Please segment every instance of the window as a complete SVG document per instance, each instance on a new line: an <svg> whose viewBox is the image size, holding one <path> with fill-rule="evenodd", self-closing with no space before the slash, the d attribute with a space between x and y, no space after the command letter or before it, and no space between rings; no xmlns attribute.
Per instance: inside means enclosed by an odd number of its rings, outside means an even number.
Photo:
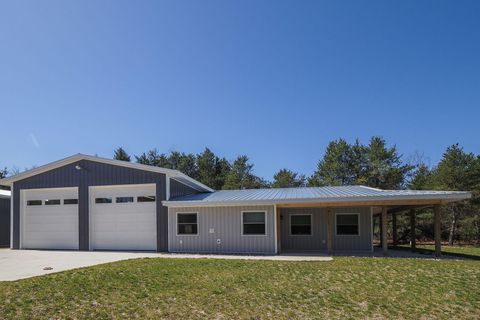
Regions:
<svg viewBox="0 0 480 320"><path fill-rule="evenodd" d="M339 235L359 235L359 214L337 214L336 217L336 234Z"/></svg>
<svg viewBox="0 0 480 320"><path fill-rule="evenodd" d="M137 198L137 202L155 202L155 196L138 196Z"/></svg>
<svg viewBox="0 0 480 320"><path fill-rule="evenodd" d="M64 205L71 205L78 204L78 199L64 199Z"/></svg>
<svg viewBox="0 0 480 320"><path fill-rule="evenodd" d="M290 215L290 234L293 235L311 235L312 233L312 216L310 215Z"/></svg>
<svg viewBox="0 0 480 320"><path fill-rule="evenodd" d="M178 213L177 216L177 233L180 235L194 235L198 234L198 232L197 213Z"/></svg>
<svg viewBox="0 0 480 320"><path fill-rule="evenodd" d="M265 218L266 213L262 211L260 212L243 212L242 215L243 235L266 235Z"/></svg>
<svg viewBox="0 0 480 320"><path fill-rule="evenodd" d="M112 203L112 198L95 198L95 203L98 204L103 204Z"/></svg>
<svg viewBox="0 0 480 320"><path fill-rule="evenodd" d="M46 201L45 199L45 205L60 205L61 203L60 199L55 199L51 200L47 199Z"/></svg>
<svg viewBox="0 0 480 320"><path fill-rule="evenodd" d="M116 203L133 203L134 201L134 197L116 197Z"/></svg>
<svg viewBox="0 0 480 320"><path fill-rule="evenodd" d="M27 203L28 206L37 206L42 205L42 200L28 200Z"/></svg>

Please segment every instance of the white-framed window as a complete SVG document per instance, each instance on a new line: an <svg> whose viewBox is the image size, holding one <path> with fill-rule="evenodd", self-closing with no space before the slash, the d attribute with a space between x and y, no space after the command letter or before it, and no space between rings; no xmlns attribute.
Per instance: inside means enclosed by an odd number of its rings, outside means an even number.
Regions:
<svg viewBox="0 0 480 320"><path fill-rule="evenodd" d="M64 205L74 205L78 204L78 199L74 198L70 198L72 199L64 199L63 202Z"/></svg>
<svg viewBox="0 0 480 320"><path fill-rule="evenodd" d="M61 204L61 200L59 199L46 199L44 203L46 204L44 205L59 205Z"/></svg>
<svg viewBox="0 0 480 320"><path fill-rule="evenodd" d="M95 203L98 204L111 204L112 202L112 198L110 197L98 197L100 198L95 198Z"/></svg>
<svg viewBox="0 0 480 320"><path fill-rule="evenodd" d="M341 235L356 236L360 235L359 224L359 213L335 213L335 229L336 235Z"/></svg>
<svg viewBox="0 0 480 320"><path fill-rule="evenodd" d="M41 206L42 204L42 200L28 200L27 202L27 206Z"/></svg>
<svg viewBox="0 0 480 320"><path fill-rule="evenodd" d="M198 235L198 213L194 212L190 212L186 213L177 213L177 235Z"/></svg>
<svg viewBox="0 0 480 320"><path fill-rule="evenodd" d="M242 211L242 235L266 235L266 211Z"/></svg>
<svg viewBox="0 0 480 320"><path fill-rule="evenodd" d="M147 202L155 202L156 197L152 195L153 196L137 196L137 201L138 203Z"/></svg>
<svg viewBox="0 0 480 320"><path fill-rule="evenodd" d="M132 196L124 196L122 197L116 197L116 203L133 203L134 201L134 197Z"/></svg>
<svg viewBox="0 0 480 320"><path fill-rule="evenodd" d="M312 235L312 215L310 214L293 214L289 216L290 220L290 235Z"/></svg>

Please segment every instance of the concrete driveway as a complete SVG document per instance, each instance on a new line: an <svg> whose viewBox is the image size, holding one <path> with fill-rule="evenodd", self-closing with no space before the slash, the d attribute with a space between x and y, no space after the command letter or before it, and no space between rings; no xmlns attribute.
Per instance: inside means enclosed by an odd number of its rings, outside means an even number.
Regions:
<svg viewBox="0 0 480 320"><path fill-rule="evenodd" d="M59 251L37 250L22 250L0 249L0 281L11 281L63 271L67 270L123 260L142 258L187 258L196 259L203 258L226 259L259 260L294 261L331 261L333 258L323 255L288 255L266 256L220 255L196 254L185 254L142 252L113 252L89 251L85 252L79 251Z"/></svg>

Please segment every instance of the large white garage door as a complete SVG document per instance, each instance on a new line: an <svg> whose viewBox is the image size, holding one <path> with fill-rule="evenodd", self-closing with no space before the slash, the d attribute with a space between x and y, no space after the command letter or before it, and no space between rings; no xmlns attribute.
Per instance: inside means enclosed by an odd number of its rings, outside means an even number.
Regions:
<svg viewBox="0 0 480 320"><path fill-rule="evenodd" d="M25 249L79 249L78 210L78 188L55 188L49 189L21 190L21 247Z"/></svg>
<svg viewBox="0 0 480 320"><path fill-rule="evenodd" d="M155 184L145 184L143 185L132 185L110 186L90 187L90 210L91 250L156 250L156 188Z"/></svg>

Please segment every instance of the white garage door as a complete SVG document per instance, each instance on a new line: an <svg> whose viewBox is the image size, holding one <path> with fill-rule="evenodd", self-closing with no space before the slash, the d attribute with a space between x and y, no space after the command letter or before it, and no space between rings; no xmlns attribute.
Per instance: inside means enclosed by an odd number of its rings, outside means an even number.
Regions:
<svg viewBox="0 0 480 320"><path fill-rule="evenodd" d="M78 209L78 188L55 188L49 189L21 190L21 223L22 227L21 232L22 237L21 242L21 247L27 249L79 249Z"/></svg>
<svg viewBox="0 0 480 320"><path fill-rule="evenodd" d="M155 184L145 184L143 185L130 185L112 186L90 187L90 202L91 250L156 250L156 188Z"/></svg>

